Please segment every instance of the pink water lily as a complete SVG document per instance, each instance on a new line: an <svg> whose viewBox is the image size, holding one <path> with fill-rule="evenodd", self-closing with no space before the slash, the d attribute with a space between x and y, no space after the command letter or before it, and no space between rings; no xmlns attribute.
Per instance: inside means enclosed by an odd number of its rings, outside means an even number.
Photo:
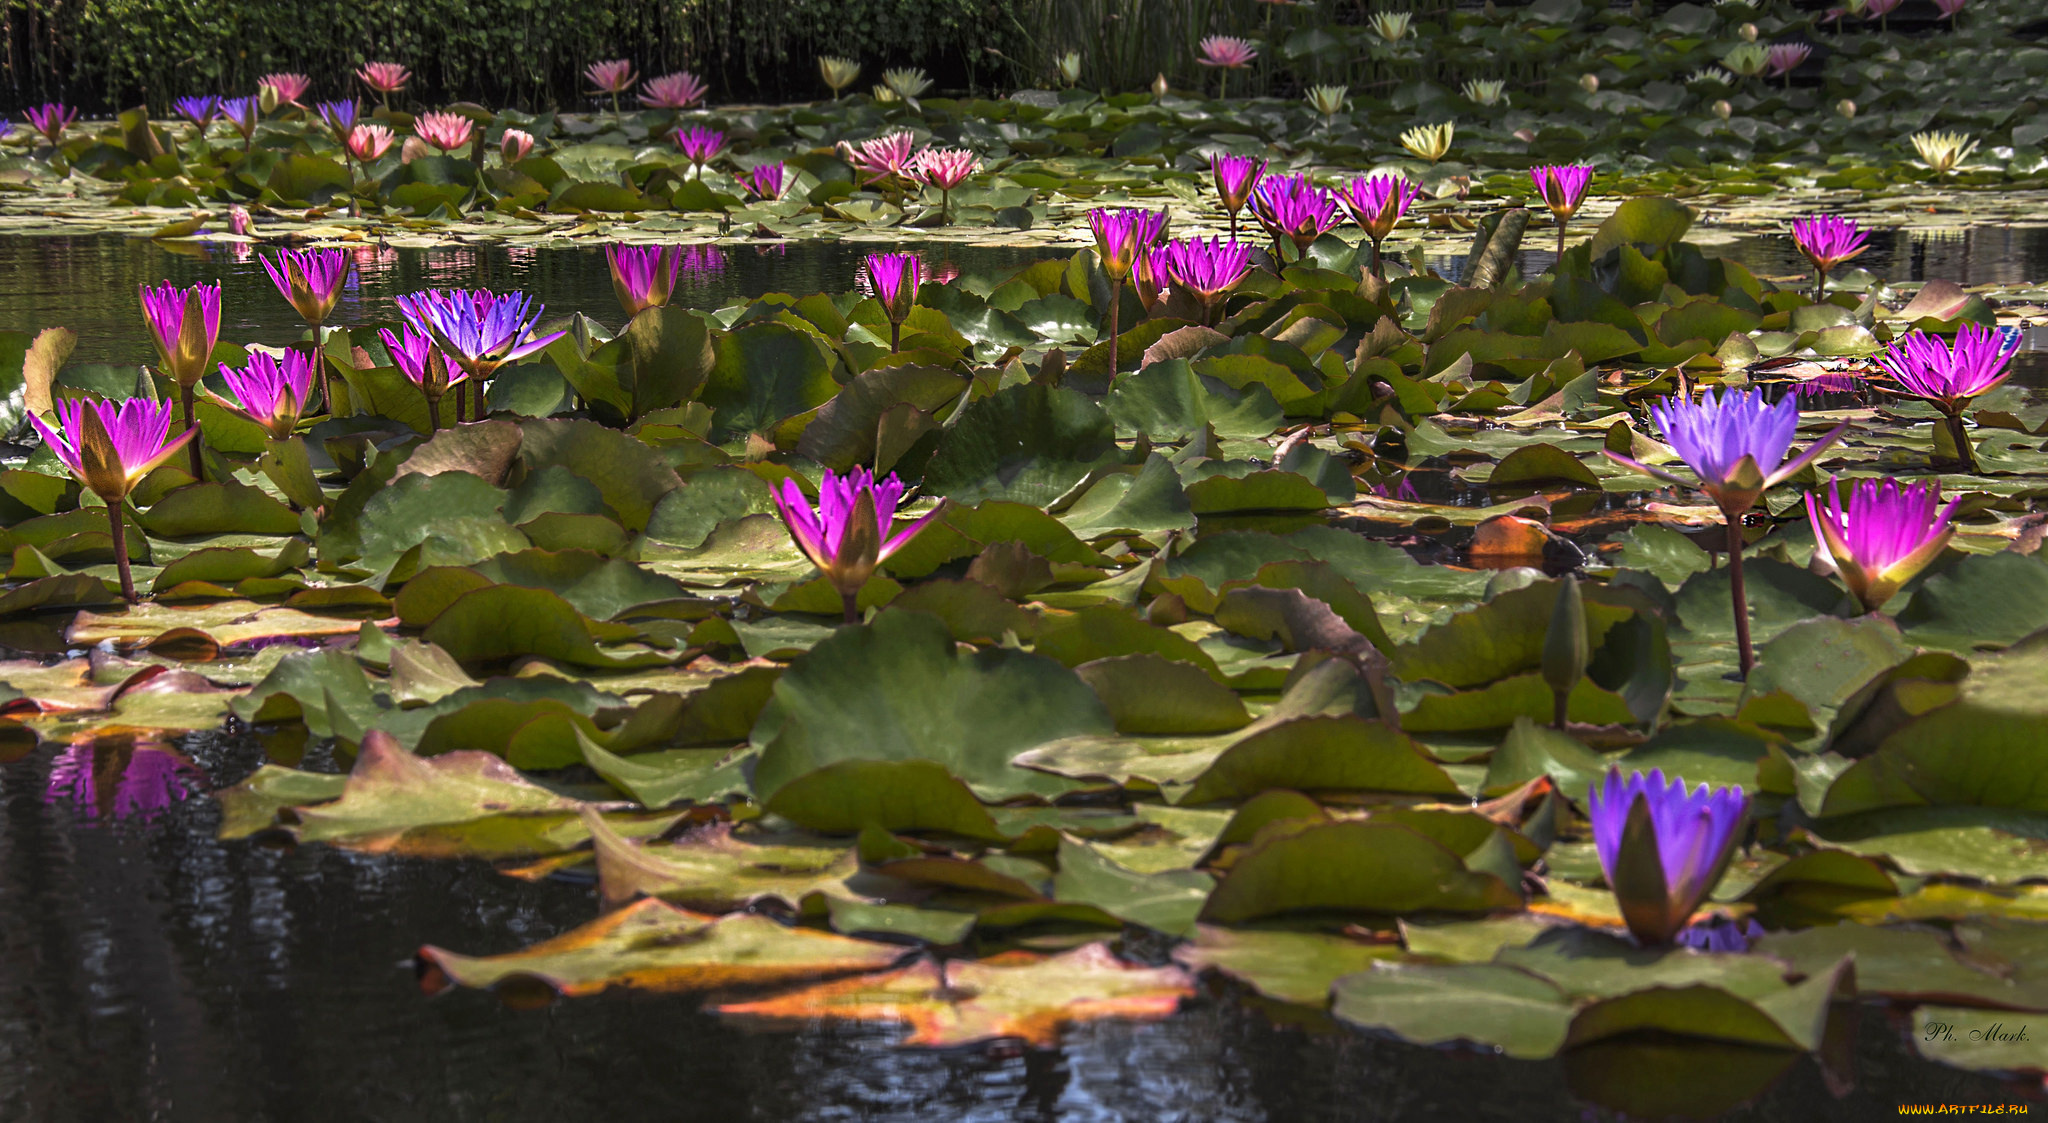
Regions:
<svg viewBox="0 0 2048 1123"><path fill-rule="evenodd" d="M121 514L127 496L144 477L194 438L198 429L189 426L175 438L169 436L172 406L132 397L117 403L64 399L52 403L59 424L54 428L32 413L28 417L47 447L78 481L106 503L123 597L131 602L137 600L128 558L126 529Z"/></svg>
<svg viewBox="0 0 2048 1123"><path fill-rule="evenodd" d="M1339 221L1338 202L1332 193L1314 185L1306 174L1292 175L1270 175L1261 180L1253 193L1252 208L1254 216L1274 240L1277 261L1283 238L1295 247L1297 260L1306 252L1307 248Z"/></svg>
<svg viewBox="0 0 2048 1123"><path fill-rule="evenodd" d="M43 135L50 145L56 146L61 144L66 129L78 119L79 111L59 103L46 103L40 106L27 108L24 112L32 126Z"/></svg>
<svg viewBox="0 0 2048 1123"><path fill-rule="evenodd" d="M1118 369L1118 343L1121 288L1136 267L1139 255L1163 236L1168 218L1166 207L1156 212L1135 208L1094 208L1088 215L1089 225L1096 239L1097 256L1111 286L1108 328L1109 366L1113 377Z"/></svg>
<svg viewBox="0 0 2048 1123"><path fill-rule="evenodd" d="M913 134L907 131L898 131L864 141L856 146L842 140L838 147L843 158L854 167L863 187L889 178L905 178L915 141Z"/></svg>
<svg viewBox="0 0 2048 1123"><path fill-rule="evenodd" d="M156 287L140 286L141 305L159 355L159 369L179 386L182 420L187 431L195 431L194 388L208 371L212 353L218 341L221 286L198 284L182 289L166 281ZM197 442L191 446L191 473L196 478L204 478L202 454Z"/></svg>
<svg viewBox="0 0 2048 1123"><path fill-rule="evenodd" d="M381 125L358 125L350 132L346 145L351 156L360 163L367 163L381 157L390 149L395 139L391 130Z"/></svg>
<svg viewBox="0 0 2048 1123"><path fill-rule="evenodd" d="M406 86L412 73L401 64L390 62L367 62L355 71L355 75L367 86L381 95L402 91Z"/></svg>
<svg viewBox="0 0 2048 1123"><path fill-rule="evenodd" d="M261 426L276 440L290 438L308 403L315 360L305 352L289 349L281 356L252 351L245 367L237 369L221 363L219 369L233 396L231 400L207 393L216 404Z"/></svg>
<svg viewBox="0 0 2048 1123"><path fill-rule="evenodd" d="M1211 157L1212 180L1230 220L1230 237L1234 240L1237 235L1237 215L1250 201L1254 189L1268 168L1265 160L1253 157L1218 154Z"/></svg>
<svg viewBox="0 0 2048 1123"><path fill-rule="evenodd" d="M1793 221L1792 234L1796 248L1813 265L1817 275L1816 301L1824 298L1827 274L1835 267L1860 255L1867 247L1868 234L1860 230L1855 220L1829 215L1817 215Z"/></svg>
<svg viewBox="0 0 2048 1123"><path fill-rule="evenodd" d="M1401 175L1383 175L1371 177L1358 176L1339 186L1335 197L1357 225L1364 231L1372 247L1371 272L1376 277L1381 276L1382 264L1381 246L1420 193L1420 186Z"/></svg>
<svg viewBox="0 0 2048 1123"><path fill-rule="evenodd" d="M827 469L819 486L819 500L815 511L794 478L786 478L771 497L794 542L841 596L847 623L857 622L857 597L880 563L902 548L939 515L940 507L898 528L894 524L905 486L893 474L877 482L865 468L856 467L842 476Z"/></svg>
<svg viewBox="0 0 2048 1123"><path fill-rule="evenodd" d="M274 258L258 255L275 286L308 325L317 328L324 324L336 304L353 267L347 251L342 249L294 249L287 247L278 250Z"/></svg>
<svg viewBox="0 0 2048 1123"><path fill-rule="evenodd" d="M422 140L445 153L464 148L469 145L474 134L475 124L470 118L459 114L437 112L423 114L414 120L415 131Z"/></svg>
<svg viewBox="0 0 2048 1123"><path fill-rule="evenodd" d="M629 318L649 308L665 306L670 300L683 256L680 246L633 245L615 243L606 245L605 251L616 297Z"/></svg>
<svg viewBox="0 0 2048 1123"><path fill-rule="evenodd" d="M298 105L300 100L310 89L311 81L307 75L293 72L279 72L265 75L258 79L258 88L271 90L279 103Z"/></svg>
<svg viewBox="0 0 2048 1123"><path fill-rule="evenodd" d="M687 71L680 71L648 80L644 85L638 99L647 107L674 111L687 109L703 101L708 93L708 86L697 76Z"/></svg>
<svg viewBox="0 0 2048 1123"><path fill-rule="evenodd" d="M1832 563L1847 589L1868 612L1878 612L1898 590L1938 557L1954 533L1951 521L1962 497L1953 498L1944 509L1939 506L1939 485L1931 481L1903 489L1895 479L1862 479L1848 486L1849 500L1844 505L1842 480L1825 489L1826 501L1809 492L1804 501L1823 558Z"/></svg>
<svg viewBox="0 0 2048 1123"><path fill-rule="evenodd" d="M906 168L912 178L948 192L957 187L982 168L980 158L970 150L950 148L928 148L921 151Z"/></svg>
<svg viewBox="0 0 2048 1123"><path fill-rule="evenodd" d="M1212 319L1228 295L1250 270L1252 246L1231 240L1192 237L1170 241L1156 251L1155 264L1174 287L1188 290L1202 305L1205 321Z"/></svg>
<svg viewBox="0 0 2048 1123"><path fill-rule="evenodd" d="M1530 176L1539 195L1553 215L1558 227L1558 255L1561 259L1565 250L1567 225L1585 199L1594 171L1590 165L1548 165L1531 168Z"/></svg>
<svg viewBox="0 0 2048 1123"><path fill-rule="evenodd" d="M1892 343L1876 362L1896 380L1900 392L1923 400L1943 413L1965 470L1974 473L1979 469L1963 416L1974 398L2002 384L2012 374L2012 361L2019 349L2022 337L2018 329L1991 328L1968 322L1958 327L1952 347L1937 335L1917 330Z"/></svg>
<svg viewBox="0 0 2048 1123"><path fill-rule="evenodd" d="M521 129L507 128L502 134L500 140L500 154L505 165L509 167L525 159L531 152L535 144L535 138L529 133Z"/></svg>
<svg viewBox="0 0 2048 1123"><path fill-rule="evenodd" d="M590 64L583 72L595 88L594 92L609 96L613 117L619 116L619 96L633 86L638 79L629 60L609 60Z"/></svg>
<svg viewBox="0 0 2048 1123"><path fill-rule="evenodd" d="M1233 36L1213 35L1201 40L1199 45L1200 55L1196 60L1200 65L1214 68L1237 69L1246 67L1260 55L1254 44L1249 40Z"/></svg>
<svg viewBox="0 0 2048 1123"><path fill-rule="evenodd" d="M1812 47L1808 44L1796 42L1772 44L1766 54L1768 77L1786 77L1789 84L1789 75L1812 55Z"/></svg>

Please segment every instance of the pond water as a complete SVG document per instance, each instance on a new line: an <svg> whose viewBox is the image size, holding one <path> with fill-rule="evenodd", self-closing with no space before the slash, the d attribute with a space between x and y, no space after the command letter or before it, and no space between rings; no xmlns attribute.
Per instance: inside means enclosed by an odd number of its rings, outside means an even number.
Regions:
<svg viewBox="0 0 2048 1123"><path fill-rule="evenodd" d="M1204 1121L1617 1119L1574 1093L1607 1099L1656 1070L1659 1091L1708 1110L1741 1097L1742 1073L1769 1089L1726 1119L1864 1119L1895 1115L1896 1103L2005 1103L2022 1097L1996 1080L1920 1061L1901 1021L1870 1005L1846 1019L1842 1059L1830 1073L1812 1058L1767 1053L1702 1074L1697 1087L1641 1055L1537 1063L1404 1045L1212 989L1163 1024L1097 1023L1069 1033L1058 1050L898 1050L888 1027L769 1033L724 1024L681 998L630 994L512 1010L489 994L462 990L429 1000L418 992L409 958L423 942L475 953L512 950L589 920L597 906L589 885L512 881L479 862L429 861L214 840L218 813L201 788L240 779L263 759L250 736L202 735L183 742L196 771L185 779L100 777L97 800L68 773L53 786L47 747L0 767L0 1118L48 1123L136 1120L337 1121L638 1119ZM188 798L136 813L182 791Z"/></svg>
<svg viewBox="0 0 2048 1123"><path fill-rule="evenodd" d="M0 236L0 328L31 331L61 324L80 333L76 362L143 363L155 355L137 307L137 287L167 279L182 284L216 280L224 285L223 338L276 345L297 339L305 331L248 247L160 243L110 234L66 237ZM424 287L473 286L527 291L556 315L580 311L611 324L620 318L603 255L599 249L460 246L422 250L364 247L357 255L358 274L339 306L335 323L389 322L399 318L392 298ZM707 309L772 291L800 295L849 289L871 244L806 240L792 243L732 243L694 247L687 259L676 302ZM1999 227L1910 235L1878 230L1857 266L1900 282L1944 278L1963 284L2018 284L2048 280L2048 229ZM1035 260L1070 254L1075 247L1028 247L906 242L935 266L998 279ZM1709 252L1734 258L1761 275L1794 277L1807 270L1785 238L1747 238ZM1532 277L1552 265L1554 253L1531 248L1521 255L1523 275ZM1453 280L1463 271L1464 255L1430 257L1430 266ZM2048 349L2048 332L2036 332L2030 346Z"/></svg>

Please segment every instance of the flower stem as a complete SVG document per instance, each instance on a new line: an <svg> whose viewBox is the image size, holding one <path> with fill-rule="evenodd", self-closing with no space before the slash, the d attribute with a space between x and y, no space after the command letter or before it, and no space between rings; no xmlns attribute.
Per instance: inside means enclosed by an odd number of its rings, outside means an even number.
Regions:
<svg viewBox="0 0 2048 1123"><path fill-rule="evenodd" d="M181 408L184 430L189 431L196 429L195 413L194 386L186 385L180 387ZM190 465L191 473L196 480L204 480L204 471L201 444L203 433L194 436L189 443Z"/></svg>
<svg viewBox="0 0 2048 1123"><path fill-rule="evenodd" d="M132 604L138 600L133 581L122 515L123 501L116 501L106 505L109 515L117 568L124 600Z"/></svg>
<svg viewBox="0 0 2048 1123"><path fill-rule="evenodd" d="M1971 442L1968 435L1964 418L1959 411L1947 415L1946 421L1956 448L1958 458L1964 472L1974 475L1979 473L1979 465Z"/></svg>
<svg viewBox="0 0 2048 1123"><path fill-rule="evenodd" d="M1755 659L1751 641L1742 561L1745 544L1741 513L1724 513L1728 529L1728 546L1732 607L1739 653L1740 675L1745 679L1754 667Z"/></svg>
<svg viewBox="0 0 2048 1123"><path fill-rule="evenodd" d="M1569 219L1560 217L1557 224L1558 228L1557 235L1557 255L1559 271L1561 272L1562 260L1565 254L1568 223Z"/></svg>
<svg viewBox="0 0 2048 1123"><path fill-rule="evenodd" d="M893 321L891 323L891 354L898 353L900 349L900 342L901 324Z"/></svg>
<svg viewBox="0 0 2048 1123"><path fill-rule="evenodd" d="M860 617L857 602L858 593L842 593L842 600L844 615L844 622L848 624L860 624Z"/></svg>
<svg viewBox="0 0 2048 1123"><path fill-rule="evenodd" d="M1111 285L1111 297L1109 313L1109 367L1110 377L1113 381L1118 371L1118 353L1119 315L1120 296L1122 284L1121 280L1114 280Z"/></svg>
<svg viewBox="0 0 2048 1123"><path fill-rule="evenodd" d="M437 431L440 427L438 397L428 394L427 401L430 423L430 433Z"/></svg>
<svg viewBox="0 0 2048 1123"><path fill-rule="evenodd" d="M1230 240L1236 241L1238 232L1238 213L1234 209L1229 212L1229 226Z"/></svg>
<svg viewBox="0 0 2048 1123"><path fill-rule="evenodd" d="M325 328L320 324L314 324L314 350L313 359L320 373L322 398L323 405L330 417L337 416L332 390L330 373L324 350Z"/></svg>
<svg viewBox="0 0 2048 1123"><path fill-rule="evenodd" d="M1816 287L1815 304L1825 302L1826 271L1816 265Z"/></svg>
<svg viewBox="0 0 2048 1123"><path fill-rule="evenodd" d="M1374 278L1383 280L1382 239L1374 239L1371 243L1371 274Z"/></svg>
<svg viewBox="0 0 2048 1123"><path fill-rule="evenodd" d="M1564 732L1567 728L1570 691L1554 691L1554 709L1553 728L1560 732Z"/></svg>

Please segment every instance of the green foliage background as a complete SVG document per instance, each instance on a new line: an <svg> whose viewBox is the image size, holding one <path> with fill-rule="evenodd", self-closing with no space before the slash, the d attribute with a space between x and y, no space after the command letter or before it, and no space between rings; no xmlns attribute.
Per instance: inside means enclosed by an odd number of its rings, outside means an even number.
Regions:
<svg viewBox="0 0 2048 1123"><path fill-rule="evenodd" d="M252 92L260 74L289 69L314 76L314 97L342 97L341 79L365 59L401 60L416 72L411 96L433 102L463 97L495 105L574 106L586 100L581 69L594 59L632 58L647 77L686 67L708 78L718 99L815 97L821 93L814 56L828 52L864 60L867 80L878 80L882 66L923 65L948 88L996 81L1008 55L1023 31L1000 0L0 0L2 100L21 106L57 98L98 111L146 102L160 111L179 95Z"/></svg>

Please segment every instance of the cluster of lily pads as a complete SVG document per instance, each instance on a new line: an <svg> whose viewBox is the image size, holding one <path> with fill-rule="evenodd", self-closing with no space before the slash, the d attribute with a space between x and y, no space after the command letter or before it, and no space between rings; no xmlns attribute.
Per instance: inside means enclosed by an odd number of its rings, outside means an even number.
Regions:
<svg viewBox="0 0 2048 1123"><path fill-rule="evenodd" d="M1219 158L1210 187L1272 240L1177 236L1174 212L1107 207L1088 216L1096 245L997 277L947 277L914 253L874 254L850 292L768 295L705 311L671 303L685 246L614 246L621 323L549 319L533 294L434 289L400 297L401 323L335 324L348 250L282 249L265 264L309 330L284 349L223 340L216 286L143 290L159 361L125 386L117 369L67 367L70 332L0 335L21 361L20 415L42 443L0 474L0 520L13 557L0 614L10 644L59 656L0 663L11 743L63 746L52 795L148 810L187 790L178 738L236 722L278 759L220 795L224 830L393 854L491 859L512 877L594 877L606 914L529 949L421 950L422 983L573 995L626 985L700 994L732 1018L906 1020L915 1044L1052 1038L1077 1019L1169 1016L1206 972L1404 1039L1575 1059L1583 1094L1648 1112L1746 1098L1803 1053L1843 1056L1830 1004L1858 997L1908 1005L1922 1021L2048 1009L2043 975L2048 563L2041 556L2048 406L2009 381L2017 342L1985 301L1937 281L1910 298L1778 287L1685 241L1694 212L1670 198L1628 199L1538 277L1519 273L1527 209L1489 215L1458 283L1377 253L1416 189L1391 175L1326 188ZM1712 1072L1718 1092L1597 1075L1671 1064L1670 1034L1772 1061ZM1956 1049L1927 1041L1930 1056L1987 1070L2042 1070L2038 1044ZM1546 167L1530 179L1563 231L1586 197L1584 169ZM1822 216L1797 235L1824 282L1859 235ZM296 767L312 743L330 747L343 772Z"/></svg>

